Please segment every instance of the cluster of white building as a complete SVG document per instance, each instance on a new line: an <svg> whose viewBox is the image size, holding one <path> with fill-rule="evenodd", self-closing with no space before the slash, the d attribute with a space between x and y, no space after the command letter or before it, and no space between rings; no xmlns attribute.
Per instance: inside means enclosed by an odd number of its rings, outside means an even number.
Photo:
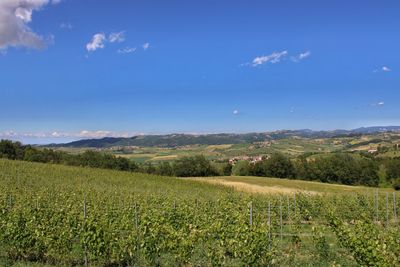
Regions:
<svg viewBox="0 0 400 267"><path fill-rule="evenodd" d="M234 157L230 159L229 160L229 164L234 165L239 161L249 161L249 162L254 164L258 162L263 160L264 158L268 158L268 156L264 156L258 155L260 156L240 156Z"/></svg>

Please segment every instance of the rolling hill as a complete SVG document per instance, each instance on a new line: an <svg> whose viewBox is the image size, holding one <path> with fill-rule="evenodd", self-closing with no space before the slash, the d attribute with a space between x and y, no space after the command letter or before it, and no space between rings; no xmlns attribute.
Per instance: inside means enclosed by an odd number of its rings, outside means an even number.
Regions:
<svg viewBox="0 0 400 267"><path fill-rule="evenodd" d="M292 137L311 138L324 138L341 137L363 135L373 134L385 132L400 132L400 126L378 126L374 127L365 127L352 130L315 131L307 129L297 130L285 130L269 132L259 133L231 134L229 133L197 135L191 134L146 135L140 135L127 138L123 137L107 137L99 139L87 139L61 144L50 144L45 147L87 148L106 148L118 146L160 147L175 147L191 145L213 145L236 144L246 144L280 139Z"/></svg>

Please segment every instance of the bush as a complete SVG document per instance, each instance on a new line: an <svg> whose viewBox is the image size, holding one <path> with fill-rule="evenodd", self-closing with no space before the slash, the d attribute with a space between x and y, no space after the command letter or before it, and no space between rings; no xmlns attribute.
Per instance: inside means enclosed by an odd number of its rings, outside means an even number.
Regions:
<svg viewBox="0 0 400 267"><path fill-rule="evenodd" d="M393 187L396 191L400 190L400 179L396 179L393 183Z"/></svg>
<svg viewBox="0 0 400 267"><path fill-rule="evenodd" d="M388 181L394 181L400 178L400 159L387 159L384 163L386 169L386 173Z"/></svg>

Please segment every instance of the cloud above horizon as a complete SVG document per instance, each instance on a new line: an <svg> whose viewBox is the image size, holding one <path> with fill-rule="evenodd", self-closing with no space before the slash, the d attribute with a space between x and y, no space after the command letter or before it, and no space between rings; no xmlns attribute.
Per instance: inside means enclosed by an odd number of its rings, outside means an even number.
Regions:
<svg viewBox="0 0 400 267"><path fill-rule="evenodd" d="M271 64L275 64L280 62L284 60L289 56L289 52L287 50L283 50L283 51L276 52L276 51L270 54L255 57L252 61L247 63L241 64L241 66L247 66L256 67L267 64L267 63ZM311 51L307 50L307 51L303 52L291 57L290 60L297 63L311 56Z"/></svg>
<svg viewBox="0 0 400 267"><path fill-rule="evenodd" d="M142 46L144 50L146 50L150 47L150 43L147 42L142 45Z"/></svg>
<svg viewBox="0 0 400 267"><path fill-rule="evenodd" d="M94 35L93 36L90 42L86 44L86 50L89 52L93 52L97 50L97 49L101 49L105 47L105 45L106 37L104 33L98 33Z"/></svg>
<svg viewBox="0 0 400 267"><path fill-rule="evenodd" d="M120 54L126 54L135 52L137 50L136 47L127 47L119 49L116 51Z"/></svg>
<svg viewBox="0 0 400 267"><path fill-rule="evenodd" d="M384 101L380 101L376 103L371 104L373 105L371 106L378 107L382 107L386 104L385 103Z"/></svg>
<svg viewBox="0 0 400 267"><path fill-rule="evenodd" d="M73 140L84 139L97 139L107 137L131 137L136 135L140 135L140 133L130 132L120 132L101 130L94 131L88 130L81 130L83 131L75 132L54 131L50 132L24 132L6 131L0 132L0 139L24 140L25 139L53 139L57 140L58 139L69 139Z"/></svg>
<svg viewBox="0 0 400 267"><path fill-rule="evenodd" d="M121 43L125 41L126 40L125 35L125 31L121 31L119 32L113 32L108 35L108 36L104 33L102 32L94 34L91 39L86 45L86 50L89 52L93 52L99 49L101 49L105 48L107 43ZM118 55L119 54L128 54L137 51L137 48L132 46L125 46L127 47L122 47L117 50ZM145 50L145 51L150 48L150 43L147 42L142 45L143 50Z"/></svg>
<svg viewBox="0 0 400 267"><path fill-rule="evenodd" d="M273 53L269 55L259 56L253 59L251 63L252 66L254 67L268 63L274 64L280 62L284 57L288 55L288 53L285 49L284 51L278 52L273 52Z"/></svg>
<svg viewBox="0 0 400 267"><path fill-rule="evenodd" d="M60 29L68 29L69 30L73 28L73 25L70 23L61 23L60 25Z"/></svg>
<svg viewBox="0 0 400 267"><path fill-rule="evenodd" d="M393 70L387 66L382 66L381 68L377 69L376 68L373 72L375 73L382 72L390 72Z"/></svg>
<svg viewBox="0 0 400 267"><path fill-rule="evenodd" d="M124 31L120 31L122 32L114 32L109 35L108 41L112 43L117 42L119 43L124 41L125 39L125 35Z"/></svg>
<svg viewBox="0 0 400 267"><path fill-rule="evenodd" d="M308 50L293 57L292 56L292 61L295 62L299 62L307 58L311 55L311 51Z"/></svg>
<svg viewBox="0 0 400 267"><path fill-rule="evenodd" d="M48 41L43 37L34 32L28 25L32 20L32 14L50 3L53 4L57 4L61 1L55 0L0 0L0 50L5 50L10 47L21 47L39 49L46 47Z"/></svg>

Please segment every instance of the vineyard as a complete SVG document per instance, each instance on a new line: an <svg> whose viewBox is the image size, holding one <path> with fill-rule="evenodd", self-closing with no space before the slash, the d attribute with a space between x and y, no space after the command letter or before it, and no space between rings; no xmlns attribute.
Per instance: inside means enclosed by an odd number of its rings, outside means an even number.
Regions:
<svg viewBox="0 0 400 267"><path fill-rule="evenodd" d="M364 193L306 194L300 192L286 195L249 194L219 185L213 185L190 180L106 170L4 160L0 160L0 265L12 265L16 263L52 265L105 266L310 266L400 266L400 232L398 216L400 211L395 192L382 192L371 190Z"/></svg>

